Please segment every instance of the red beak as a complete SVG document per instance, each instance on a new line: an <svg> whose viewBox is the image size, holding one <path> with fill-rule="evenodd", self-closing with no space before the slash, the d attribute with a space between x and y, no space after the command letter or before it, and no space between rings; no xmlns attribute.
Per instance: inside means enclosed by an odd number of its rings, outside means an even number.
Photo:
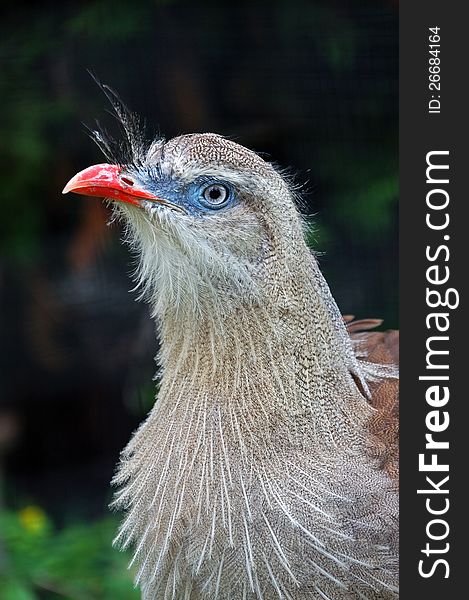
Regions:
<svg viewBox="0 0 469 600"><path fill-rule="evenodd" d="M124 202L139 206L140 204L140 199L146 199L165 204L169 204L164 200L159 198L153 194L139 187L131 177L121 173L122 169L116 165L106 164L98 164L89 167L79 172L68 182L63 190L63 194L70 192L84 195L101 197Z"/></svg>

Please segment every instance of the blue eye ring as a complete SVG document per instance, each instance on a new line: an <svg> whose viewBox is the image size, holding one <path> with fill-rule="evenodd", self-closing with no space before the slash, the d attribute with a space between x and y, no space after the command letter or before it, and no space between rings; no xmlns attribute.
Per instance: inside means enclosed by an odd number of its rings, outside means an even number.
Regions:
<svg viewBox="0 0 469 600"><path fill-rule="evenodd" d="M202 205L208 208L217 210L226 206L231 198L231 194L230 190L226 185L219 183L212 183L205 186L201 191L199 200Z"/></svg>

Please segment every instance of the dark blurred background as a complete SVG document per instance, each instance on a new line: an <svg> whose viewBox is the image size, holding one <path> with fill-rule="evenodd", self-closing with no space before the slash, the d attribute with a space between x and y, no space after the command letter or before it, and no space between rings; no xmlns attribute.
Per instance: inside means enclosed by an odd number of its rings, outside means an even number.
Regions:
<svg viewBox="0 0 469 600"><path fill-rule="evenodd" d="M153 403L156 341L146 305L136 303L128 275L132 258L120 243L118 226L107 227L108 211L98 199L61 195L62 187L75 172L103 159L83 129L97 118L112 129L114 124L104 97L87 72L87 68L116 90L133 110L146 117L150 132L158 130L168 138L181 133L211 131L229 136L292 171L303 188L304 212L313 217L309 237L342 312L364 317L383 317L386 327L397 327L397 1L321 1L246 3L96 0L87 2L41 2L32 7L16 2L3 9L0 48L0 153L2 216L0 223L0 320L1 334L0 391L0 597L9 600L44 598L135 598L123 556L109 547L117 518L108 516L109 482L120 450Z"/></svg>

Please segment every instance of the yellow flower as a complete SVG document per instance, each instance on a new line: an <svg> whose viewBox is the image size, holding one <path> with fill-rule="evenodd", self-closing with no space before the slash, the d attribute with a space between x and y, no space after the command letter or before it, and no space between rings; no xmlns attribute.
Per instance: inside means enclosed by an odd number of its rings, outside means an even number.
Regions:
<svg viewBox="0 0 469 600"><path fill-rule="evenodd" d="M47 518L45 512L38 506L31 505L26 507L19 511L19 519L22 525L28 532L33 533L41 533L46 528L47 522Z"/></svg>

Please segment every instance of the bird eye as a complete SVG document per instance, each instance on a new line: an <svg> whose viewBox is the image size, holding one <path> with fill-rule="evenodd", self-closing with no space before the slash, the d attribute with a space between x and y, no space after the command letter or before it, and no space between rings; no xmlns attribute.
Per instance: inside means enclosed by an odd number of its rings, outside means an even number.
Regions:
<svg viewBox="0 0 469 600"><path fill-rule="evenodd" d="M228 188L223 185L219 184L211 184L204 189L202 193L202 198L204 202L208 207L215 208L220 208L224 206L227 202L229 197L229 192Z"/></svg>

